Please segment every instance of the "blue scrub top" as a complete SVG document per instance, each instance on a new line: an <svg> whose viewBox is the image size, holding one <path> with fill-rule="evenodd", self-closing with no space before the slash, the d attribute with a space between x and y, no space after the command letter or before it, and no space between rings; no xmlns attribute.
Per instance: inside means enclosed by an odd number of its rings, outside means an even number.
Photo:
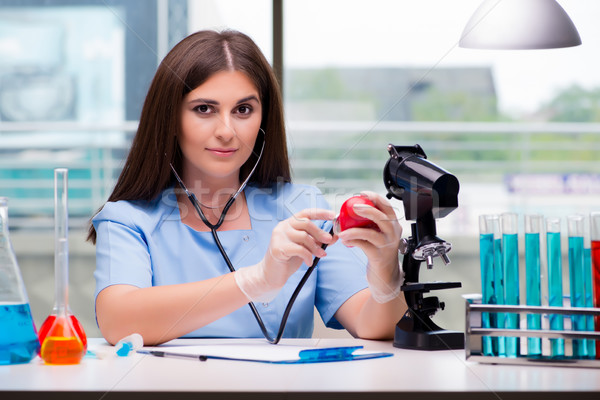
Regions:
<svg viewBox="0 0 600 400"><path fill-rule="evenodd" d="M96 296L106 287L117 284L131 285L142 288L154 286L178 284L204 280L225 274L230 272L218 249L210 232L199 232L182 223L174 189L168 188L152 201L128 201L108 202L92 220L97 234L96 253ZM284 337L304 338L312 336L315 305L327 327L343 329L333 316L340 306L350 297L366 287L366 257L360 250L345 247L339 241L326 249L328 255L321 259L295 301L286 326ZM235 269L257 264L266 254L272 231L277 223L306 208L330 208L320 191L312 186L284 183L265 188L248 185L245 190L252 230L219 231L218 235ZM245 306L210 324L191 332L183 337L224 337L241 338L264 337L249 307ZM255 304L271 336L276 336L282 316L289 299L308 267L303 263L299 270L291 277L275 299L270 303ZM331 221L314 221L324 230L330 231Z"/></svg>

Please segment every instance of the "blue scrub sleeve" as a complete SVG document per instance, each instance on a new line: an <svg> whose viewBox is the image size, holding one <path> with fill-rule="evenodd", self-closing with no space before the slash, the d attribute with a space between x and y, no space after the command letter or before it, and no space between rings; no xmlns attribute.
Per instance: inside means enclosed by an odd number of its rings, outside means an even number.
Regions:
<svg viewBox="0 0 600 400"><path fill-rule="evenodd" d="M123 214L117 216L111 215L115 204L107 203L101 213L95 217L93 223L97 232L96 255L96 269L94 274L96 281L95 297L106 287L117 284L125 284L140 287L152 287L152 263L145 238L141 231L131 224L127 224L123 222L125 218Z"/></svg>

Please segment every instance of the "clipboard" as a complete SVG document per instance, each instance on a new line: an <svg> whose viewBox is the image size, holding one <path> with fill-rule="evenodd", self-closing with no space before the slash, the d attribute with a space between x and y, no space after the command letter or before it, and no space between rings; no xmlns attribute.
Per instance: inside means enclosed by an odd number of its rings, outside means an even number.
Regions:
<svg viewBox="0 0 600 400"><path fill-rule="evenodd" d="M297 346L262 344L227 344L221 345L173 346L163 346L151 348L146 348L136 351L139 353L158 357L191 359L198 361L206 361L210 359L266 363L273 364L300 364L334 362L351 361L390 357L394 353L370 351L364 350L363 346L352 346L317 348L309 348Z"/></svg>

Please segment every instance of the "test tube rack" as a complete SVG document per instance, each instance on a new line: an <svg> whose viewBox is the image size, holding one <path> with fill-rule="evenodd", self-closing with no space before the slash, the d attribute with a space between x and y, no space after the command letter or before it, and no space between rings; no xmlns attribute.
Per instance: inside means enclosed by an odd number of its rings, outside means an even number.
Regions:
<svg viewBox="0 0 600 400"><path fill-rule="evenodd" d="M528 314L535 314L548 315L552 314L569 315L600 316L600 308L580 307L582 308L569 307L502 305L479 304L466 300L466 307L465 354L467 360L481 363L496 364L531 365L541 365L563 367L577 367L600 368L600 359L583 359L568 357L555 358L548 355L529 357L525 354L517 357L503 357L484 355L482 349L482 337L486 336L497 337L516 337L523 338L532 337L552 339L565 339L565 341L577 339L591 339L600 340L600 332L594 331L552 330L509 329L489 328L482 327L482 313L517 313L521 316Z"/></svg>

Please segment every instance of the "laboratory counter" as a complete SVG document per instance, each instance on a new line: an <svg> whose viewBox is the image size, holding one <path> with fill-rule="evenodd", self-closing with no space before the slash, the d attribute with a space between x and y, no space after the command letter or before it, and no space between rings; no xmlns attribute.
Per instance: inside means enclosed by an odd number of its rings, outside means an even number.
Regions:
<svg viewBox="0 0 600 400"><path fill-rule="evenodd" d="M92 399L101 400L124 399L232 399L319 399L443 399L544 400L569 398L573 400L600 399L600 369L544 366L526 366L483 364L466 361L464 350L421 351L394 348L389 341L345 339L283 339L282 344L312 347L363 346L365 350L392 352L393 357L351 361L286 365L211 359L204 361L159 357L137 353L129 356L100 359L87 356L78 365L56 366L46 365L38 357L26 364L0 366L0 399ZM185 344L254 343L261 340L180 339L169 344ZM93 351L107 346L103 339L90 339L88 348Z"/></svg>

